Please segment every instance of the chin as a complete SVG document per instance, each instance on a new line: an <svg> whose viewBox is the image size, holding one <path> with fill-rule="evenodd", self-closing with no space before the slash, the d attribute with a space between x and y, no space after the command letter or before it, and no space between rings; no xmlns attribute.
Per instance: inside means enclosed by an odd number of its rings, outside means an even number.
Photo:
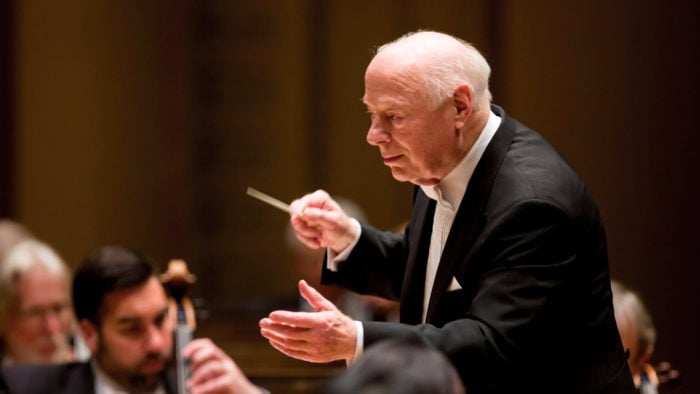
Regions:
<svg viewBox="0 0 700 394"><path fill-rule="evenodd" d="M391 168L392 177L396 180L400 182L409 182L414 183L411 177L407 176L407 174L399 168L395 167L391 167L390 170Z"/></svg>
<svg viewBox="0 0 700 394"><path fill-rule="evenodd" d="M156 390L160 384L161 378L161 374L140 374L138 375L132 375L129 380L128 385L130 391L141 392L151 392Z"/></svg>
<svg viewBox="0 0 700 394"><path fill-rule="evenodd" d="M413 174L409 174L404 168L396 167L391 167L392 176L396 180L400 182L407 182L415 185L422 186L433 186L439 184L440 179L428 177L422 177L419 175Z"/></svg>

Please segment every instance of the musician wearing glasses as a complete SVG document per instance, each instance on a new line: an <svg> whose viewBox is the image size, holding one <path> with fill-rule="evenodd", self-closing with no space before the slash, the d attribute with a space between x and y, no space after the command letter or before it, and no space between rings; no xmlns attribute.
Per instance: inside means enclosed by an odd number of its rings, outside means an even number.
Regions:
<svg viewBox="0 0 700 394"><path fill-rule="evenodd" d="M88 357L89 354L81 344L77 335L70 299L70 272L61 257L48 245L38 240L27 239L10 248L0 267L0 325L2 333L3 365L16 364L57 363Z"/></svg>

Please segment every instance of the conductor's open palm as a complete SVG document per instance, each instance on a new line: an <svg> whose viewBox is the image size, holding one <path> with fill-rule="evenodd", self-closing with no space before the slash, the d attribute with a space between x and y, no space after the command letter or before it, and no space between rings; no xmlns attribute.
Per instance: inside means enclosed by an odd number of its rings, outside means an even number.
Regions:
<svg viewBox="0 0 700 394"><path fill-rule="evenodd" d="M355 350L356 334L355 322L341 312L328 300L303 280L299 282L299 291L316 312L273 311L268 317L260 321L261 334L268 339L271 345L283 353L291 357L312 362L329 362L341 359L349 360L353 358Z"/></svg>

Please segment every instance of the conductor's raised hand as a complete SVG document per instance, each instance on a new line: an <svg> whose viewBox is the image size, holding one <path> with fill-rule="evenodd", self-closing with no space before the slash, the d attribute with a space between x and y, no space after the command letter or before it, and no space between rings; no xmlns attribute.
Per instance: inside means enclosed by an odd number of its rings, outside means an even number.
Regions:
<svg viewBox="0 0 700 394"><path fill-rule="evenodd" d="M319 190L291 202L290 207L291 211L295 212L292 216L291 221L298 239L306 245L314 249L326 247L337 253L348 247L354 240L358 231L351 219L333 199L324 190Z"/></svg>
<svg viewBox="0 0 700 394"><path fill-rule="evenodd" d="M317 291L302 280L299 284L300 293L310 304L316 312L273 311L268 317L260 321L261 334L269 340L270 344L281 352L291 357L312 362L329 362L342 359L349 360L354 357L357 334L355 322L349 317L340 312L330 301L326 299Z"/></svg>

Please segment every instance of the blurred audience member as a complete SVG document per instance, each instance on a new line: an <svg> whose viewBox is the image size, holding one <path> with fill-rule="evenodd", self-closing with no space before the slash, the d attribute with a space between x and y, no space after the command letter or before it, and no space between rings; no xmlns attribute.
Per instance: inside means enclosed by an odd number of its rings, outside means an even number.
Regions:
<svg viewBox="0 0 700 394"><path fill-rule="evenodd" d="M31 232L23 225L15 221L8 219L0 219L0 262L2 262L11 248L22 241L33 238Z"/></svg>
<svg viewBox="0 0 700 394"><path fill-rule="evenodd" d="M611 284L612 288L615 317L623 345L629 352L628 362L632 373L635 385L641 394L657 394L659 381L656 372L649 362L653 353L656 339L656 332L651 315L646 308L637 293L631 290L621 283L613 280Z"/></svg>
<svg viewBox="0 0 700 394"><path fill-rule="evenodd" d="M384 340L368 348L361 358L349 368L346 372L331 379L321 392L325 394L465 394L465 389L457 371L447 358L441 353L416 337Z"/></svg>
<svg viewBox="0 0 700 394"><path fill-rule="evenodd" d="M73 350L74 336L76 326L70 302L70 272L65 263L50 246L37 240L29 239L19 243L9 250L0 268L0 330L2 334L3 356L3 364L55 363L73 360L76 356Z"/></svg>
<svg viewBox="0 0 700 394"><path fill-rule="evenodd" d="M343 312L354 319L365 320L398 321L398 303L375 296L365 296L342 288L338 286L321 284L321 275L325 249L311 249L299 241L295 235L292 225L288 223L285 234L285 243L289 252L293 267L307 283L318 290L322 295L333 302ZM343 210L349 215L356 218L360 221L366 222L366 215L358 204L348 199L341 197L336 200ZM299 310L310 311L314 310L303 298L299 297Z"/></svg>

